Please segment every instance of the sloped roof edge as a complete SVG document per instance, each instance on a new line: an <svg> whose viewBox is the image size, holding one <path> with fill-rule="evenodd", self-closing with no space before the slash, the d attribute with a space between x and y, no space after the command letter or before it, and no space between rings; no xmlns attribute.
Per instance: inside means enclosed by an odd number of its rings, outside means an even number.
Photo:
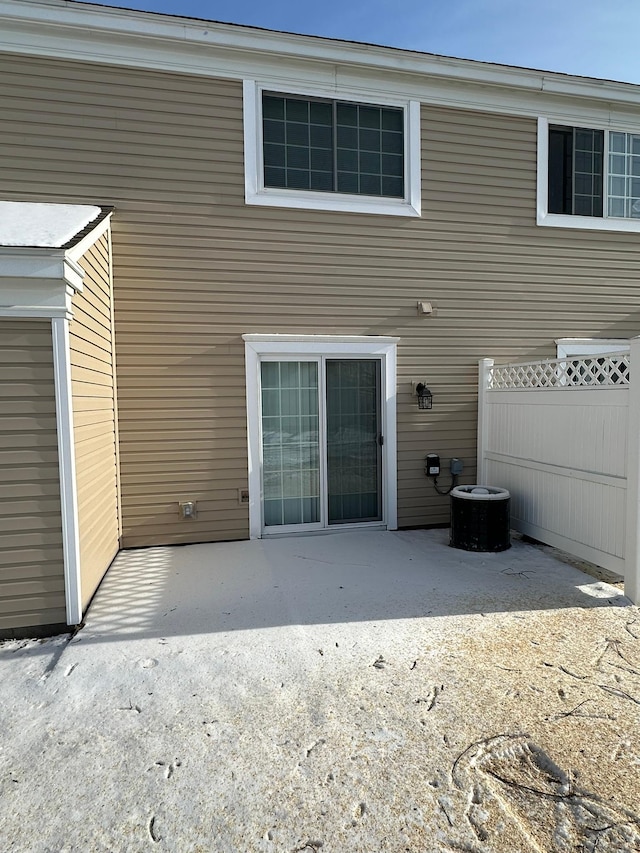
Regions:
<svg viewBox="0 0 640 853"><path fill-rule="evenodd" d="M78 204L65 204L12 201L0 201L0 248L41 249L66 251L77 245L99 225L114 209L109 206Z"/></svg>
<svg viewBox="0 0 640 853"><path fill-rule="evenodd" d="M543 93L630 106L638 107L640 85L456 58L403 49L315 36L302 35L152 12L144 12L68 0L0 0L0 17L3 21L3 31L0 35L0 50L39 55L201 74L209 76L248 77L267 60L299 67L301 61L336 69L358 69L378 78L389 73L415 75L444 83L463 85L468 84L516 93Z"/></svg>

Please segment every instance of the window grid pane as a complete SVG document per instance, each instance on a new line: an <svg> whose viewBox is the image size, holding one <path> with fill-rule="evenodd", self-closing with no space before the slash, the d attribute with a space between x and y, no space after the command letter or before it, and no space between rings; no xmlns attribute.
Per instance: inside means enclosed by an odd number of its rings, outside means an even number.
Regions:
<svg viewBox="0 0 640 853"><path fill-rule="evenodd" d="M274 187L296 189L333 189L333 117L330 103L264 94L263 96L263 132L264 182L266 187Z"/></svg>
<svg viewBox="0 0 640 853"><path fill-rule="evenodd" d="M574 128L573 163L573 213L579 215L601 217L603 213L603 193L602 189L604 132L600 130L595 130L580 128Z"/></svg>
<svg viewBox="0 0 640 853"><path fill-rule="evenodd" d="M402 110L398 109L370 106L339 104L337 108L337 188L339 192L402 198L404 194L404 146Z"/></svg>
<svg viewBox="0 0 640 853"><path fill-rule="evenodd" d="M320 473L318 377L318 366L316 362L261 362L263 480L264 526L318 522L320 518Z"/></svg>
<svg viewBox="0 0 640 853"><path fill-rule="evenodd" d="M640 134L635 134L609 131L609 142L608 215L613 217L628 218L640 218Z"/></svg>
<svg viewBox="0 0 640 853"><path fill-rule="evenodd" d="M263 150L265 187L324 191L383 197L404 198L404 118L402 109L297 98L263 93Z"/></svg>

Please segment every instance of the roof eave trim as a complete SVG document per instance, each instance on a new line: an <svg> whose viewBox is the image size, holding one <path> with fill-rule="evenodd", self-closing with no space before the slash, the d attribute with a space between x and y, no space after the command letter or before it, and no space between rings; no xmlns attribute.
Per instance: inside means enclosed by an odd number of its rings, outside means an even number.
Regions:
<svg viewBox="0 0 640 853"><path fill-rule="evenodd" d="M182 71L222 77L221 52L238 59L238 52L271 56L298 62L302 59L331 64L365 68L372 71L425 75L445 81L503 87L518 91L541 91L551 94L637 105L639 87L635 85L460 59L421 54L417 52L251 28L105 7L54 3L38 0L26 4L15 0L0 0L0 17L3 21L0 50L118 64L125 60L137 67L150 67L150 58L136 57L142 42L154 50L157 66L179 71L178 53L182 54Z"/></svg>
<svg viewBox="0 0 640 853"><path fill-rule="evenodd" d="M76 235L70 246L65 250L66 258L70 261L77 263L87 250L99 240L110 227L110 222L113 212L113 207L106 208L103 206L101 215L93 222L80 234Z"/></svg>

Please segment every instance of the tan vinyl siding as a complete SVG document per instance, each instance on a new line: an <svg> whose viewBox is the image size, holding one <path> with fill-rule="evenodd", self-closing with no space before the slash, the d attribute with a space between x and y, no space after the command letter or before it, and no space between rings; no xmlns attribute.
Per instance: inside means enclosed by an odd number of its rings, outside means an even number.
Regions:
<svg viewBox="0 0 640 853"><path fill-rule="evenodd" d="M0 633L20 628L66 623L60 491L58 460L51 321L19 320L0 318L0 490Z"/></svg>
<svg viewBox="0 0 640 853"><path fill-rule="evenodd" d="M622 337L638 333L640 261L637 235L535 227L536 123L533 118L504 116L422 105L423 213L421 219L255 207L244 205L241 83L235 81L5 56L1 80L3 132L0 142L0 175L5 198L112 203L117 207L113 225L124 546L239 538L248 535L247 508L238 504L237 491L247 485L246 418L242 332L399 335L398 415L399 523L405 526L447 521L449 499L437 496L422 472L425 453L439 451L445 465L453 454L465 462L464 482L473 482L475 471L477 359L488 356L500 359L553 355L555 338L567 336ZM434 409L419 412L409 382L425 378L434 393ZM195 498L200 512L196 521L179 521L177 502ZM416 300L431 300L437 307L436 317L417 316Z"/></svg>
<svg viewBox="0 0 640 853"><path fill-rule="evenodd" d="M73 297L73 318L70 323L70 348L77 492L82 607L84 611L119 547L118 510L118 485L116 451L116 413L112 336L109 238L106 233L82 257L80 264L85 273L83 290Z"/></svg>

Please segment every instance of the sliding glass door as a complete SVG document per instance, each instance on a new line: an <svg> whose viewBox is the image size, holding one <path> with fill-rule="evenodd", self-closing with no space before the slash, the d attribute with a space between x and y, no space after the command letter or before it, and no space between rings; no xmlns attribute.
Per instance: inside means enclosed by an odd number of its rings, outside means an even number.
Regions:
<svg viewBox="0 0 640 853"><path fill-rule="evenodd" d="M381 520L381 435L380 412L380 360L326 360L326 434L328 517L328 524L358 523Z"/></svg>
<svg viewBox="0 0 640 853"><path fill-rule="evenodd" d="M266 361L261 364L263 475L263 517L265 527L285 525L319 523L321 518L320 495L319 368L318 362L278 361Z"/></svg>
<svg viewBox="0 0 640 853"><path fill-rule="evenodd" d="M294 529L319 529L333 525L382 521L382 480L381 365L379 359L333 358L319 357L302 360L266 358L260 363L261 397L262 490L262 513L264 530L273 532Z"/></svg>

